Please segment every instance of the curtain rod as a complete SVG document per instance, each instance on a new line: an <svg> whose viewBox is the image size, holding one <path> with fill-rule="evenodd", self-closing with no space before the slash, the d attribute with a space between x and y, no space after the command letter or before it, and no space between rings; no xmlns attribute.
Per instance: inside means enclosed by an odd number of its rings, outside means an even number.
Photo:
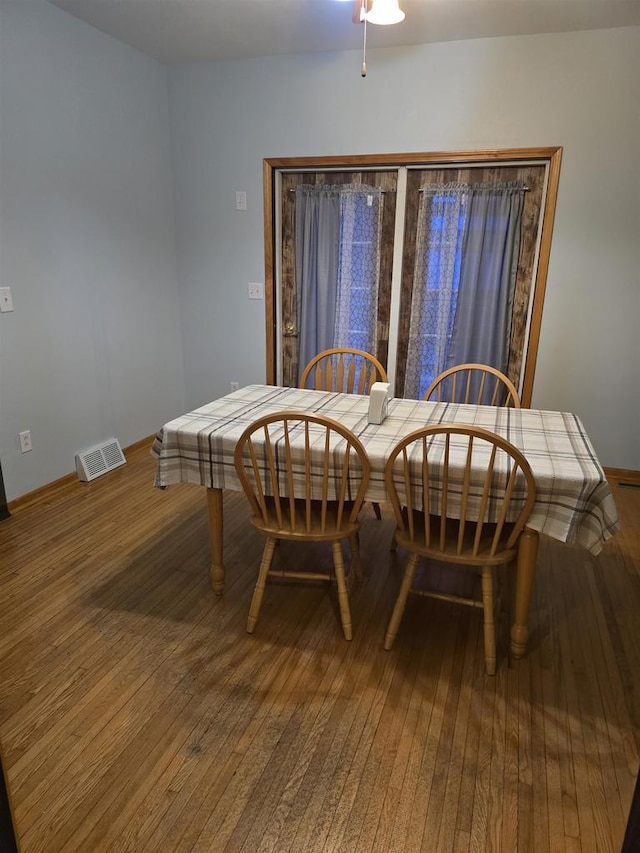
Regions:
<svg viewBox="0 0 640 853"><path fill-rule="evenodd" d="M314 188L321 189L324 187L328 187L336 188L343 185L328 185L320 184L318 185L304 185L307 186L311 186ZM421 193L428 191L435 190L435 185L432 186L419 188L417 192ZM376 191L382 194L391 193L397 193L396 189L388 190L380 189L376 188ZM531 191L529 186L525 186L521 188L525 192ZM296 192L296 188L289 188L288 192L292 193ZM470 187L474 187L471 183ZM435 191L441 191L440 189Z"/></svg>
<svg viewBox="0 0 640 853"><path fill-rule="evenodd" d="M421 193L428 191L436 190L435 189L437 185L430 185L432 186L427 186L419 188L417 192ZM525 185L521 189L526 192L530 191L530 187ZM472 188L476 185L472 183L465 186ZM440 189L435 191L441 191Z"/></svg>
<svg viewBox="0 0 640 853"><path fill-rule="evenodd" d="M331 187L333 190L345 185L332 185L318 184L316 185L303 185L306 186L310 186L314 188L321 189L324 187ZM395 189L389 190L375 188L376 191L382 194L389 193L394 193L397 191ZM289 188L287 191L291 193L296 192L297 187ZM355 186L360 186L359 184Z"/></svg>
<svg viewBox="0 0 640 853"><path fill-rule="evenodd" d="M316 185L304 185L307 186L311 186L314 188L321 189L324 187L330 187L335 188L343 185L332 185L318 184ZM398 191L394 189L388 190L380 189L376 188L376 190L382 194L391 193L395 193ZM430 186L428 187L422 187L418 189L419 194L435 188ZM526 192L530 191L530 186L525 186L521 188ZM296 192L296 188L289 188L288 192L292 193ZM469 186L473 187L473 184L469 185Z"/></svg>

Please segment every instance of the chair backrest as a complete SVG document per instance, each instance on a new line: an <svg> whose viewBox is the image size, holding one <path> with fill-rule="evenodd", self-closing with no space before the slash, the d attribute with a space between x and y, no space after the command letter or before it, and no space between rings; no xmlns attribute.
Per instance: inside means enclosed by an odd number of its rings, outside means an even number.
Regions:
<svg viewBox="0 0 640 853"><path fill-rule="evenodd" d="M486 365L469 363L455 366L448 369L435 378L425 393L424 399L450 402L480 404L521 408L521 403L517 390L509 378L496 368Z"/></svg>
<svg viewBox="0 0 640 853"><path fill-rule="evenodd" d="M429 551L472 559L495 555L514 547L535 503L536 487L529 463L517 448L499 436L487 430L463 425L439 424L414 431L399 442L390 453L385 469L386 486L398 526L411 542L422 542Z"/></svg>
<svg viewBox="0 0 640 853"><path fill-rule="evenodd" d="M385 369L376 357L365 351L351 348L332 348L323 351L310 360L304 369L300 382L300 388L308 387L317 390L335 391L345 393L368 394L373 383L377 381L387 382L387 375Z"/></svg>
<svg viewBox="0 0 640 853"><path fill-rule="evenodd" d="M315 531L323 533L328 526L339 530L355 522L362 505L370 477L370 462L363 445L351 431L338 422L323 416L291 411L282 411L258 419L245 430L235 448L234 463L239 480L252 508L254 516L260 518L265 526L276 524L278 529L312 536Z"/></svg>

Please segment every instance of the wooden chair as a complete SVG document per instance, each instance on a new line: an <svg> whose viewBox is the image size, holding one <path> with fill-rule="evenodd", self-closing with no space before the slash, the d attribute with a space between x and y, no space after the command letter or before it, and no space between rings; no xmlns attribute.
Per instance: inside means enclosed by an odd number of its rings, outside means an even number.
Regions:
<svg viewBox="0 0 640 853"><path fill-rule="evenodd" d="M352 640L352 627L341 541L350 540L352 565L360 576L358 544L359 514L369 481L370 465L365 449L353 433L336 421L322 416L286 410L261 418L247 428L237 443L234 459L236 471L251 508L251 524L267 536L247 623L247 632L252 633L258 619L267 579L271 576L299 579L331 580L330 573L309 571L276 571L271 568L277 540L331 541L341 620L345 639Z"/></svg>
<svg viewBox="0 0 640 853"><path fill-rule="evenodd" d="M518 449L502 438L484 429L457 425L440 424L415 431L399 442L392 451L385 468L386 487L397 523L395 539L410 552L400 589L387 630L384 645L385 649L391 649L399 628L409 592L483 608L485 660L487 674L494 675L496 667L496 648L494 614L494 570L511 562L516 555L518 540L534 505L536 493L535 482L528 462ZM442 563L476 567L482 577L482 600L412 587L421 556ZM479 478L472 474L472 468L483 472ZM492 522L487 520L490 507Z"/></svg>
<svg viewBox="0 0 640 853"><path fill-rule="evenodd" d="M429 401L435 394L435 400L451 402L479 404L484 400L486 405L521 408L521 403L517 390L509 378L496 368L486 365L469 363L455 366L448 369L435 378L425 393L424 399ZM491 395L487 401L487 394Z"/></svg>
<svg viewBox="0 0 640 853"><path fill-rule="evenodd" d="M371 386L376 381L388 382L385 369L376 357L362 350L350 348L332 348L323 351L310 360L304 369L300 382L300 388L310 387L316 390L335 391L345 393L369 394Z"/></svg>
<svg viewBox="0 0 640 853"><path fill-rule="evenodd" d="M369 394L372 384L377 381L387 382L388 378L385 369L376 357L365 351L351 348L332 348L323 351L310 360L304 369L300 382L300 388L311 387L315 390L335 391L344 393ZM381 520L381 510L378 502L371 502L378 521ZM308 386L310 380L314 383Z"/></svg>

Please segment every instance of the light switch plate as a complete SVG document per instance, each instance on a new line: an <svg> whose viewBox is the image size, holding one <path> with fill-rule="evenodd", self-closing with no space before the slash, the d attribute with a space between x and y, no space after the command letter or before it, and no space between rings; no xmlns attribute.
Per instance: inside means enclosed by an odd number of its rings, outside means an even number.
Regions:
<svg viewBox="0 0 640 853"><path fill-rule="evenodd" d="M236 191L236 210L247 211L247 196L246 191Z"/></svg>
<svg viewBox="0 0 640 853"><path fill-rule="evenodd" d="M0 290L0 312L5 313L14 311L13 306L11 291L10 287L2 287Z"/></svg>

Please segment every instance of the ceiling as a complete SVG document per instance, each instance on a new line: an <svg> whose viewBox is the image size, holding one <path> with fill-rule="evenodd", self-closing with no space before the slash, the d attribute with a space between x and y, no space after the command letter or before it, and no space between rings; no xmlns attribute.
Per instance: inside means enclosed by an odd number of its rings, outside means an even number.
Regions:
<svg viewBox="0 0 640 853"><path fill-rule="evenodd" d="M167 65L287 54L350 50L360 48L362 43L362 25L352 23L354 1L324 0L48 0L52 4ZM405 22L389 27L368 25L367 40L370 48L499 36L573 31L640 25L640 0L399 0L406 15Z"/></svg>

